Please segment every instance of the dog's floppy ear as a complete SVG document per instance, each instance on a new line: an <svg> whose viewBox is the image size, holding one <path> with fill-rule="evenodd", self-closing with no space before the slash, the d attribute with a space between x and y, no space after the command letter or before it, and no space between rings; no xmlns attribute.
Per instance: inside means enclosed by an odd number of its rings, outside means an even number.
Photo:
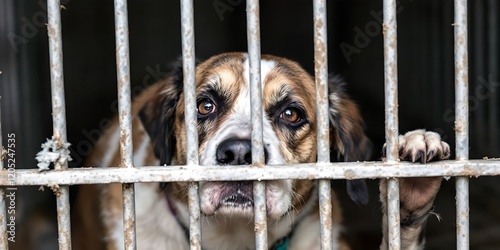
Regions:
<svg viewBox="0 0 500 250"><path fill-rule="evenodd" d="M357 106L349 97L345 92L344 87L345 83L338 77L330 77L329 84L329 93L330 133L330 139L331 147L333 148L331 158L333 160L349 162L362 161L369 160L372 152L372 143L365 134L364 129L364 124ZM362 205L367 205L369 198L367 187L365 180L347 180L347 192L351 199L356 203Z"/></svg>
<svg viewBox="0 0 500 250"><path fill-rule="evenodd" d="M165 78L156 84L151 90L152 91L151 98L147 100L139 112L138 116L149 136L153 145L154 152L156 156L160 161L160 165L171 164L172 154L173 156L176 140L175 142L174 129L175 111L178 104L179 97L182 92L183 86L182 62L180 60L170 74Z"/></svg>

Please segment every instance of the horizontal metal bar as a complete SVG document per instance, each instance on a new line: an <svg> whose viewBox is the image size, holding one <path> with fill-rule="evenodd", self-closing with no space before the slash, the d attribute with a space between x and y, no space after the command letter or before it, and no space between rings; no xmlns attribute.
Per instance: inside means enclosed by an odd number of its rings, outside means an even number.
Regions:
<svg viewBox="0 0 500 250"><path fill-rule="evenodd" d="M132 168L76 168L63 171L50 171L40 172L36 169L30 170L16 170L16 181L12 184L16 186L37 185L48 185L56 183L60 185L69 185L107 183L171 182L184 181L218 181L257 180L286 179L354 179L377 178L414 177L449 176L468 176L475 177L500 175L500 160L441 161L423 165L417 163L403 162L393 164L378 162L315 163L278 165L261 167L241 166L152 166ZM10 185L7 171L3 169L0 173L0 186Z"/></svg>

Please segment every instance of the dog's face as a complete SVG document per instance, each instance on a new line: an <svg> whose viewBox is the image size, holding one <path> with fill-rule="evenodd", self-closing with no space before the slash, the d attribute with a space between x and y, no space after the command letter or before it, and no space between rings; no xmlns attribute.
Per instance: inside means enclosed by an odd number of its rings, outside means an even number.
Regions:
<svg viewBox="0 0 500 250"><path fill-rule="evenodd" d="M245 53L231 53L215 56L199 64L196 69L196 86L199 148L199 157L201 165L251 165L251 126L252 128L248 59ZM316 161L316 138L317 130L316 117L315 84L313 78L296 63L286 59L263 54L261 64L264 151L266 164L303 163ZM162 164L185 164L186 156L186 140L184 96L182 92L182 75L178 70L163 82L163 91L145 105L140 114L141 119L154 144L155 152ZM342 91L341 86L330 84L330 99L331 127L330 138L333 156L342 155L344 159L349 161L364 160L368 157L370 148L362 127L362 121L355 106ZM249 217L253 215L253 189L251 180L239 182L201 182L200 187L201 211L206 215L225 215ZM313 180L268 180L266 187L267 211L270 219L279 219L287 213L299 213L309 198L315 185ZM173 183L167 188L178 200L187 204L187 183ZM357 186L365 187L362 182L357 181ZM357 196L363 198L362 190Z"/></svg>

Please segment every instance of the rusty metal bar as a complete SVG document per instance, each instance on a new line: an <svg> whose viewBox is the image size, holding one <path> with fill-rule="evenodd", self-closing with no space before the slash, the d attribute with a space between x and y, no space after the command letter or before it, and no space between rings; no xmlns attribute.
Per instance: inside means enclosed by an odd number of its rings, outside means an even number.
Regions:
<svg viewBox="0 0 500 250"><path fill-rule="evenodd" d="M461 162L469 159L469 121L468 98L468 62L467 41L468 37L467 28L467 0L455 0L454 40L455 60L455 118L456 148L456 159ZM468 177L456 177L456 202L457 216L456 220L457 228L457 249L461 250L469 249L469 181Z"/></svg>
<svg viewBox="0 0 500 250"><path fill-rule="evenodd" d="M184 86L184 92L186 112L185 111L186 134L187 166L196 166L199 164L198 151L198 136L197 125L196 102L195 60L195 48L194 25L194 9L192 0L183 0L181 3L181 21L183 66ZM200 217L199 184L193 181L189 186L188 195L190 220L190 224L189 228L190 232L190 248L193 249L201 250L201 222Z"/></svg>
<svg viewBox="0 0 500 250"><path fill-rule="evenodd" d="M455 80L456 116L455 120L456 142L456 146L457 160L467 160L469 157L469 140L468 135L469 129L468 125L469 120L468 99L468 62L467 41L468 37L467 30L467 0L455 0L455 21L454 25L455 35Z"/></svg>
<svg viewBox="0 0 500 250"><path fill-rule="evenodd" d="M63 171L52 171L40 172L35 169L22 169L16 170L16 179L13 186L46 185L56 182L60 185L98 184L117 183L150 182L163 182L168 181L179 182L260 180L297 179L369 179L385 177L390 178L417 177L452 176L468 176L472 177L485 176L500 176L500 159L484 160L454 161L455 160L441 161L428 163L424 169L421 165L408 162L401 162L397 164L392 164L381 162L346 162L336 163L334 168L331 163L286 164L280 165L270 165L265 168L250 168L246 166L195 166L187 168L183 165L157 166L150 166L134 168L74 168ZM0 173L0 186L10 185L7 171L3 169Z"/></svg>
<svg viewBox="0 0 500 250"><path fill-rule="evenodd" d="M265 182L261 181L253 181L254 203L254 213L255 215L254 220L255 226L254 226L256 245L256 249L263 250L268 249L267 228L267 224L266 201L266 186Z"/></svg>
<svg viewBox="0 0 500 250"><path fill-rule="evenodd" d="M385 125L386 149L386 161L389 163L396 163L399 161L398 150L398 84L397 58L397 29L396 0L383 0L383 14L384 54L384 69L385 113ZM388 233L389 245L389 249L400 249L401 245L400 236L399 189L399 179L388 179L387 184Z"/></svg>
<svg viewBox="0 0 500 250"><path fill-rule="evenodd" d="M114 0L115 16L115 31L116 53L117 78L118 80L119 119L120 129L120 145L121 167L133 167L132 125L131 110L130 70L129 47L129 39L127 2L124 0Z"/></svg>
<svg viewBox="0 0 500 250"><path fill-rule="evenodd" d="M47 23L49 43L50 71L51 80L52 102L53 130L53 137L58 147L62 147L67 141L65 103L64 92L63 61L61 24L60 11L60 0L49 0L47 4L48 25ZM58 235L59 249L64 250L71 250L71 228L70 215L69 192L68 186L59 186L56 194L58 229ZM58 162L55 163L55 171L63 171L67 169L68 165L67 161L62 164Z"/></svg>
<svg viewBox="0 0 500 250"><path fill-rule="evenodd" d="M6 191L5 193L6 187L1 186L0 191L0 248L3 249L8 249L7 228L6 198L5 197ZM2 144L3 140L2 135L2 128L1 123L2 125L1 110L1 95L0 98L0 171L5 169L3 164L4 160L3 148L4 149ZM8 167L8 162L7 165Z"/></svg>
<svg viewBox="0 0 500 250"><path fill-rule="evenodd" d="M116 53L117 76L118 82L119 119L120 131L120 143L121 167L125 169L128 168L133 168L132 123L131 112L130 68L129 51L129 40L127 0L114 0L115 18L115 31ZM122 186L123 206L124 244L125 249L129 250L133 250L137 248L136 239L135 216L135 192L133 183L127 183Z"/></svg>
<svg viewBox="0 0 500 250"><path fill-rule="evenodd" d="M328 61L327 26L327 8L325 0L314 0L313 5L314 33L314 51L315 73L316 95L316 102L318 126L317 141L318 158L317 159L318 163L330 163L329 128L329 114L328 81ZM321 228L320 232L322 249L332 249L333 238L332 233L332 210L331 187L330 179L319 180L319 196L320 214Z"/></svg>
<svg viewBox="0 0 500 250"><path fill-rule="evenodd" d="M251 141L252 147L252 164L255 168L259 168L265 165L264 147L263 140L263 125L262 96L261 69L261 59L260 28L260 12L258 0L248 0L246 5L247 15L247 34L248 50L249 72L250 93L251 103L252 137ZM268 249L267 226L266 201L266 184L258 179L253 182L254 202L254 215L256 248L261 250Z"/></svg>

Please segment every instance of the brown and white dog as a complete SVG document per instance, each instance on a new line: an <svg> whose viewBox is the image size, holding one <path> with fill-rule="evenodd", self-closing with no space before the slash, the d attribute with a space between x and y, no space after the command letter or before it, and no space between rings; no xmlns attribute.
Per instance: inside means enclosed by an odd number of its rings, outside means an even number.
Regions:
<svg viewBox="0 0 500 250"><path fill-rule="evenodd" d="M250 141L251 131L248 57L243 53L227 53L215 56L199 64L196 69L196 86L199 140L199 157L201 165L245 165L251 162ZM261 63L263 107L264 112L263 127L266 164L305 163L316 161L316 138L317 130L315 102L315 86L313 78L294 61L263 54ZM177 67L168 77L145 90L133 103L134 166L171 165L184 165L186 157L185 126L182 69ZM316 180L273 180L266 183L269 246L282 249L319 249L320 240L317 184ZM254 249L253 201L252 182L202 182L199 189L202 217L202 249ZM188 224L187 183L168 183L162 190L157 183L138 183L136 189L137 249L189 249L186 228ZM103 185L83 186L77 200L74 234L74 249L123 249L122 198L120 184ZM343 161L362 161L370 158L371 144L364 132L362 119L354 102L344 93L342 83L333 78L329 84L330 116L330 140L332 159ZM422 231L441 182L439 178L413 178L400 180L402 249L421 249L424 243ZM401 159L424 162L449 158L449 147L436 133L416 130L399 137ZM118 166L120 157L118 148L119 136L118 125L116 119L95 148L86 165L93 166ZM341 210L333 193L333 215L334 249L350 249L341 235ZM367 203L366 186L362 180L347 181L349 196L358 203ZM387 249L387 226L383 223L384 238L380 248ZM381 181L381 197L385 197L385 181ZM382 206L386 206L386 200L382 198Z"/></svg>

